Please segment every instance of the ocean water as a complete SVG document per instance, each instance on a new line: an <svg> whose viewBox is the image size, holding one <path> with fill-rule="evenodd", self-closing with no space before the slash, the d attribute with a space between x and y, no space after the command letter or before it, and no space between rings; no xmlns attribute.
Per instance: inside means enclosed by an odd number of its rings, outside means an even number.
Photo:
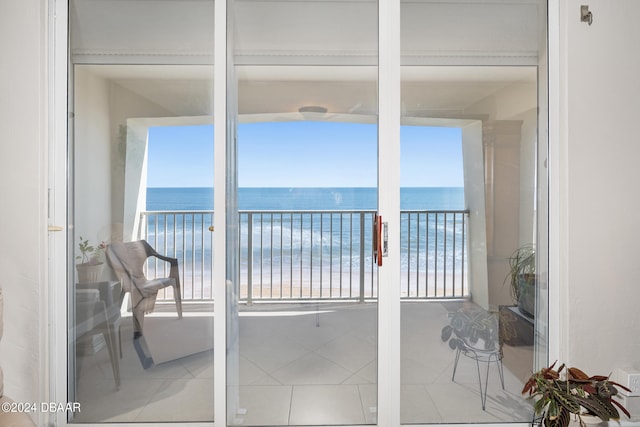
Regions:
<svg viewBox="0 0 640 427"><path fill-rule="evenodd" d="M376 190L372 188L239 188L239 209L240 263L242 267L253 258L254 268L271 271L274 265L295 263L305 270L313 269L317 259L322 258L323 265L329 262L345 269L363 262L368 270L372 264L372 244L373 212L376 208ZM439 271L465 263L465 220L462 214L427 214L426 211L447 211L464 209L464 193L462 188L402 188L401 193L401 263L404 271L421 272ZM152 244L175 246L177 255L183 255L197 264L200 259L209 259L211 252L210 233L204 232L212 223L212 214L163 213L149 216L146 222L147 238ZM147 211L213 211L213 188L149 188L147 194ZM251 220L246 211L252 211ZM183 246L188 253L182 254ZM353 212L367 211L362 214Z"/></svg>
<svg viewBox="0 0 640 427"><path fill-rule="evenodd" d="M346 188L239 188L238 193L239 210L375 210L377 203L376 188ZM147 188L147 211L167 210L213 210L213 188ZM435 187L415 188L411 187L400 189L401 210L464 210L464 192L462 187Z"/></svg>

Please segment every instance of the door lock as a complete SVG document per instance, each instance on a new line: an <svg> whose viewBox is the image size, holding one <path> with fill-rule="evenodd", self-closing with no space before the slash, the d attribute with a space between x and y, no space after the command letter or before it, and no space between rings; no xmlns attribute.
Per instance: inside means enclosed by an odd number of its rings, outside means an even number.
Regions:
<svg viewBox="0 0 640 427"><path fill-rule="evenodd" d="M592 24L593 20L593 16L591 11L589 11L589 6L587 5L581 5L580 9L581 15L581 22L587 22L589 26Z"/></svg>

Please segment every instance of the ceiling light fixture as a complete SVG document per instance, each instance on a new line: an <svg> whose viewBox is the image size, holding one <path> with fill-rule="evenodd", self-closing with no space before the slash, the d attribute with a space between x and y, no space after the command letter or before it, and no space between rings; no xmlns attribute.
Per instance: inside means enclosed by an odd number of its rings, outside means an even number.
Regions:
<svg viewBox="0 0 640 427"><path fill-rule="evenodd" d="M301 113L318 113L322 114L327 113L328 109L326 107L318 106L303 106L297 110Z"/></svg>

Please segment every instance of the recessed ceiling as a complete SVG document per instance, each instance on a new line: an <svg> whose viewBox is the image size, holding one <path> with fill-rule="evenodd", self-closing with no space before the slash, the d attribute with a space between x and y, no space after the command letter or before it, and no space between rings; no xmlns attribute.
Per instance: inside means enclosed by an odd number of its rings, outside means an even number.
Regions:
<svg viewBox="0 0 640 427"><path fill-rule="evenodd" d="M297 112L300 107L311 105L327 108L329 113L375 115L377 111L377 68L370 67L307 66L303 67L265 66L238 66L239 88L239 114L268 114ZM535 86L537 71L536 67L514 67L409 66L402 68L402 100L405 111L415 115L433 114L437 115L462 114L471 106L511 86ZM138 95L178 116L213 115L213 66L103 65L84 65L76 67L76 72L89 72ZM535 104L535 98L530 101Z"/></svg>
<svg viewBox="0 0 640 427"><path fill-rule="evenodd" d="M378 41L377 2L373 0L309 1L272 0L236 0L231 15L235 25L233 52L238 82L239 114L265 114L297 112L300 107L311 105L326 108L331 113L377 115ZM402 2L401 41L403 108L411 114L460 114L473 105L513 85L535 85L540 41L540 20L545 15L544 0L457 1L412 0ZM75 72L89 72L142 97L175 115L213 115L214 0L71 0L70 5L71 60L78 67Z"/></svg>

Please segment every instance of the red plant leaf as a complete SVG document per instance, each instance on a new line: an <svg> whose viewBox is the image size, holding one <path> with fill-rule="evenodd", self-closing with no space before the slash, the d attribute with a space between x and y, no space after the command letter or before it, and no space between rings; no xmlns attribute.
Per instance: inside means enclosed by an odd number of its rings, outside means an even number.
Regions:
<svg viewBox="0 0 640 427"><path fill-rule="evenodd" d="M585 384L582 387L584 390L585 391L590 394L597 394L597 391L595 387L594 387L589 383Z"/></svg>
<svg viewBox="0 0 640 427"><path fill-rule="evenodd" d="M572 367L568 369L569 377L570 379L579 380L590 380L590 377L580 369L573 367Z"/></svg>
<svg viewBox="0 0 640 427"><path fill-rule="evenodd" d="M527 382L523 388L522 392L520 393L524 394L529 393L529 395L531 395L533 391L533 388L536 382L534 378L532 376Z"/></svg>
<svg viewBox="0 0 640 427"><path fill-rule="evenodd" d="M632 390L627 387L623 385L613 381L609 381L609 383L615 386L623 389L630 393Z"/></svg>
<svg viewBox="0 0 640 427"><path fill-rule="evenodd" d="M614 399L610 399L611 403L615 404L628 418L630 418L630 414L629 412L621 403Z"/></svg>

